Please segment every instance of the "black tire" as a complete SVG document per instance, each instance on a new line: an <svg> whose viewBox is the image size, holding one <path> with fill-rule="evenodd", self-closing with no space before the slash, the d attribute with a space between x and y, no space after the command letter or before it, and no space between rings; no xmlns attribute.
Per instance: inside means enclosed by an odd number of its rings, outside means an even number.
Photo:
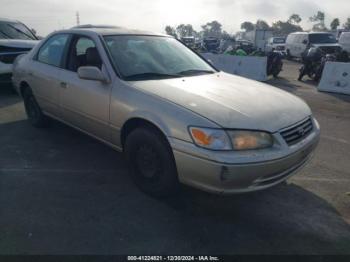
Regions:
<svg viewBox="0 0 350 262"><path fill-rule="evenodd" d="M286 56L287 60L292 60L292 57L289 50L287 50L287 55Z"/></svg>
<svg viewBox="0 0 350 262"><path fill-rule="evenodd" d="M273 73L272 73L274 78L278 78L278 76L282 70L283 66L284 65L280 63L279 65L274 68Z"/></svg>
<svg viewBox="0 0 350 262"><path fill-rule="evenodd" d="M26 113L28 117L28 119L33 126L39 128L44 128L48 126L49 124L49 118L43 114L43 113L32 92L30 88L26 88L23 93L23 96Z"/></svg>
<svg viewBox="0 0 350 262"><path fill-rule="evenodd" d="M138 128L131 132L127 137L125 144L125 152L128 163L131 176L136 185L140 188L140 190L154 197L167 197L173 195L178 191L179 187L176 165L172 151L168 142L161 133L153 128L147 128Z"/></svg>

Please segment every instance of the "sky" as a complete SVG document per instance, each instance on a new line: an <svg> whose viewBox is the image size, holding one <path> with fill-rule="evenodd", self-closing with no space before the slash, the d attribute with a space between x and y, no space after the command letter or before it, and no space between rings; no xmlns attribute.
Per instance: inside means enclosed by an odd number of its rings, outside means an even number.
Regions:
<svg viewBox="0 0 350 262"><path fill-rule="evenodd" d="M166 25L175 26L182 23L192 24L196 30L200 30L200 26L210 21L217 20L223 25L223 29L230 33L234 33L240 30L240 24L245 21L256 22L257 19L262 19L270 23L279 20L287 20L291 14L298 13L303 19L301 25L306 29L310 29L313 25L308 21L309 17L320 11L325 12L327 26L335 18L339 18L343 24L350 15L349 0L273 0L20 0L0 0L0 17L20 20L29 27L35 29L39 35L44 36L53 31L65 28L69 28L76 25L76 14L78 10L81 24L105 24L116 25L136 29L148 30L158 32L163 32Z"/></svg>

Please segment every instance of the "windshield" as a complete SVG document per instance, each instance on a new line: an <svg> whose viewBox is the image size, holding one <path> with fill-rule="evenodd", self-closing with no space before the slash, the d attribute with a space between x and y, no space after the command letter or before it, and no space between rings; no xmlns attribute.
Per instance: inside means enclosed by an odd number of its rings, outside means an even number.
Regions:
<svg viewBox="0 0 350 262"><path fill-rule="evenodd" d="M273 41L273 43L280 44L284 44L286 40L284 39L286 38L274 38Z"/></svg>
<svg viewBox="0 0 350 262"><path fill-rule="evenodd" d="M104 38L108 49L111 55L112 61L122 77L126 80L143 80L150 79L171 78L194 75L214 73L215 71L212 67L187 47L178 41L169 37L147 36L122 35L116 36L105 36Z"/></svg>
<svg viewBox="0 0 350 262"><path fill-rule="evenodd" d="M36 40L36 38L30 30L24 25L20 23L10 22L0 22L0 39L11 39L30 40Z"/></svg>
<svg viewBox="0 0 350 262"><path fill-rule="evenodd" d="M336 43L337 41L334 35L330 34L310 34L309 37L310 43L318 44L329 43Z"/></svg>

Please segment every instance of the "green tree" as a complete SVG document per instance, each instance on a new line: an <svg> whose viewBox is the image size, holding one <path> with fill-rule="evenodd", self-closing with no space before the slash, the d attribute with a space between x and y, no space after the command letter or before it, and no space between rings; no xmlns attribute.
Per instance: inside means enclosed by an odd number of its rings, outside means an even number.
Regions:
<svg viewBox="0 0 350 262"><path fill-rule="evenodd" d="M177 26L176 31L177 33L180 37L193 36L196 34L195 30L194 30L192 25L190 24L179 24L181 25Z"/></svg>
<svg viewBox="0 0 350 262"><path fill-rule="evenodd" d="M348 19L347 17L347 21L343 24L344 29L349 30L350 30L350 17Z"/></svg>
<svg viewBox="0 0 350 262"><path fill-rule="evenodd" d="M245 30L246 32L253 31L255 29L255 25L253 23L246 21L247 22L243 22L241 25L241 29Z"/></svg>
<svg viewBox="0 0 350 262"><path fill-rule="evenodd" d="M278 21L272 24L272 30L274 31L274 35L279 36L286 36L291 33L303 31L303 29L301 26L297 25L295 25L287 21L287 22L282 21Z"/></svg>
<svg viewBox="0 0 350 262"><path fill-rule="evenodd" d="M168 26L165 27L165 31L167 35L170 35L177 38L176 29L173 27L168 25Z"/></svg>
<svg viewBox="0 0 350 262"><path fill-rule="evenodd" d="M215 21L210 22L204 25L202 25L202 35L205 37L221 37L222 33L222 26L219 22L215 20Z"/></svg>
<svg viewBox="0 0 350 262"><path fill-rule="evenodd" d="M302 18L297 14L292 14L287 22L291 24L299 24L302 20Z"/></svg>
<svg viewBox="0 0 350 262"><path fill-rule="evenodd" d="M340 25L340 20L337 18L336 18L331 22L330 26L332 30L336 30Z"/></svg>
<svg viewBox="0 0 350 262"><path fill-rule="evenodd" d="M226 40L232 39L234 37L229 34L229 33L224 30L222 33L222 38Z"/></svg>
<svg viewBox="0 0 350 262"><path fill-rule="evenodd" d="M256 25L256 29L265 30L271 29L270 28L270 27L266 21L262 20L258 19L260 20L257 20Z"/></svg>
<svg viewBox="0 0 350 262"><path fill-rule="evenodd" d="M313 30L316 31L324 31L328 30L326 26L325 25L325 13L320 11L318 11L315 15L309 18L310 21L315 23L313 27Z"/></svg>

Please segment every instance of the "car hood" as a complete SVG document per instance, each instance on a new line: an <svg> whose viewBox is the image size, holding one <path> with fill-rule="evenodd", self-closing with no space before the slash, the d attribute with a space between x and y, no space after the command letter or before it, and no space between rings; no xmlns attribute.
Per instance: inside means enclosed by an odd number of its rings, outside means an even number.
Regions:
<svg viewBox="0 0 350 262"><path fill-rule="evenodd" d="M32 48L38 43L41 41L37 40L26 40L8 39L1 39L0 42L0 46L15 48L31 49Z"/></svg>
<svg viewBox="0 0 350 262"><path fill-rule="evenodd" d="M266 84L240 77L220 72L215 74L173 79L128 82L134 87L150 93L182 106L214 122L224 128L262 130L274 132L298 122L311 115L309 107L300 99L286 92Z"/></svg>

